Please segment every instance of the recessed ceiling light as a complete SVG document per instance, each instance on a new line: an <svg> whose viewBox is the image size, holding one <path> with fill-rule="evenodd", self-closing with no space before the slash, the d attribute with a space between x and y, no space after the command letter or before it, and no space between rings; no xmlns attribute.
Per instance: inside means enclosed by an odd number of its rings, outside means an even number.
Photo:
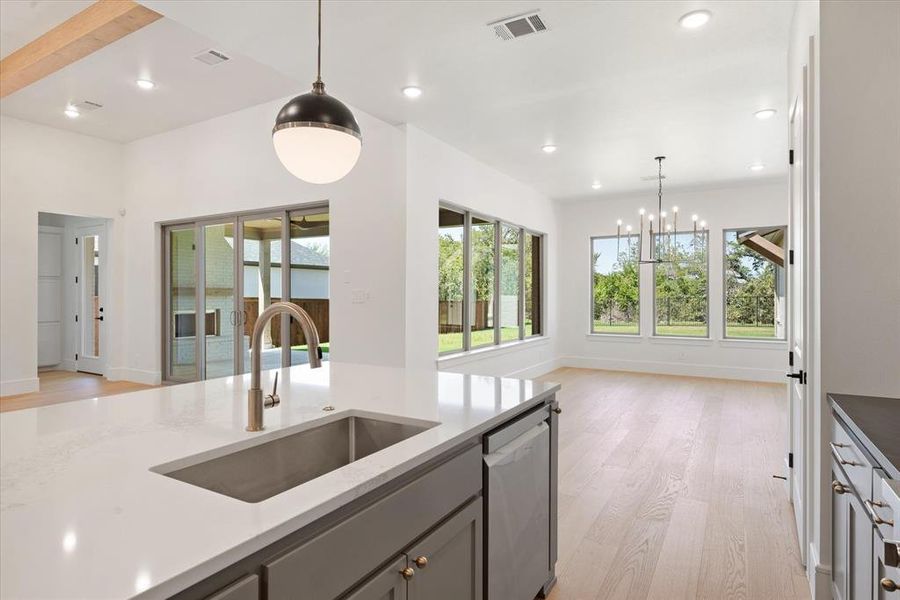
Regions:
<svg viewBox="0 0 900 600"><path fill-rule="evenodd" d="M402 89L403 94L408 98L413 99L420 97L423 93L422 89L416 86L407 86Z"/></svg>
<svg viewBox="0 0 900 600"><path fill-rule="evenodd" d="M591 184L592 189L597 190L602 188L602 184L598 182L595 182Z"/></svg>
<svg viewBox="0 0 900 600"><path fill-rule="evenodd" d="M766 120L771 118L777 113L776 109L768 108L767 109L757 110L754 114L757 119L762 120Z"/></svg>
<svg viewBox="0 0 900 600"><path fill-rule="evenodd" d="M80 113L78 109L72 106L67 106L64 112L65 116L71 119L74 119L80 116Z"/></svg>
<svg viewBox="0 0 900 600"><path fill-rule="evenodd" d="M695 29L703 26L711 19L711 13L707 10L696 10L688 13L682 16L679 20L680 25L684 28L689 29Z"/></svg>
<svg viewBox="0 0 900 600"><path fill-rule="evenodd" d="M757 162L759 163L750 164L749 169L752 171L760 171L764 169L765 167L766 166L762 163Z"/></svg>
<svg viewBox="0 0 900 600"><path fill-rule="evenodd" d="M552 144L545 144L547 145L543 145L541 149L544 153L551 154L557 151L557 146Z"/></svg>
<svg viewBox="0 0 900 600"><path fill-rule="evenodd" d="M151 90L155 88L156 84L152 81L148 79L137 79L135 83L140 89L145 90Z"/></svg>

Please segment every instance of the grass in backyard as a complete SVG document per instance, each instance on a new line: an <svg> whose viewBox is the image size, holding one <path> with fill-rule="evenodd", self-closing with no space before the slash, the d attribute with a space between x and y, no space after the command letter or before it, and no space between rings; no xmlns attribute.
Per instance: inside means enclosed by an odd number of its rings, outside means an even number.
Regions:
<svg viewBox="0 0 900 600"><path fill-rule="evenodd" d="M439 352L442 353L454 351L461 351L463 345L461 332L439 334ZM471 331L471 347L476 348L482 346L494 344L494 333L493 329ZM501 341L508 341L517 340L519 331L518 327L503 327L501 330ZM530 334L530 324L526 326L526 335Z"/></svg>
<svg viewBox="0 0 900 600"><path fill-rule="evenodd" d="M309 347L305 344L303 345L295 345L291 346L291 350L302 351L307 351ZM319 345L322 351L322 352L329 353L329 342L324 342Z"/></svg>
<svg viewBox="0 0 900 600"><path fill-rule="evenodd" d="M734 324L726 324L726 336L732 338L776 339L775 329L774 325L763 325L759 326Z"/></svg>
<svg viewBox="0 0 900 600"><path fill-rule="evenodd" d="M705 323L689 323L675 323L667 325L663 324L657 324L655 333L659 336L703 337L707 337L707 328Z"/></svg>
<svg viewBox="0 0 900 600"><path fill-rule="evenodd" d="M626 334L635 334L639 333L639 327L638 323L617 323L611 324L598 320L594 321L593 333Z"/></svg>

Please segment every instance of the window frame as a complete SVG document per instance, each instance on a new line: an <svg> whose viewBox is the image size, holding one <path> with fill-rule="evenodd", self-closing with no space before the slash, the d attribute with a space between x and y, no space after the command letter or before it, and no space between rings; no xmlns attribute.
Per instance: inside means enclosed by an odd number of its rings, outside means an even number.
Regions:
<svg viewBox="0 0 900 600"><path fill-rule="evenodd" d="M663 334L658 333L657 328L658 323L657 304L657 284L656 279L657 269L661 263L652 264L653 267L651 275L652 279L652 317L653 323L652 334L652 338L673 339L700 340L712 340L712 335L710 317L710 241L711 237L709 228L695 233L691 231L677 232L677 235L688 234L695 235L699 234L706 237L706 255L705 259L706 275L706 308L705 312L706 320L706 335L700 336ZM657 239L666 232L653 232ZM656 244L656 239L651 239L650 244Z"/></svg>
<svg viewBox="0 0 900 600"><path fill-rule="evenodd" d="M590 300L589 317L589 335L606 336L621 336L640 337L642 333L641 322L641 299L642 295L641 276L639 257L636 261L638 266L637 276L638 282L637 323L638 329L636 333L621 333L596 331L594 328L594 311L595 307L594 288L594 283L595 267L593 257L594 241L599 240L634 237L637 238L639 250L641 243L641 234L637 233L631 233L624 236L614 235L604 235L590 236L589 241L589 252L590 260L589 268L590 272L589 287Z"/></svg>
<svg viewBox="0 0 900 600"><path fill-rule="evenodd" d="M438 204L438 215L444 209L463 215L463 267L462 348L441 352L438 346L437 358L442 358L466 354L473 351L480 352L507 346L536 338L545 337L546 321L545 291L546 285L546 240L547 234L485 213L441 200ZM473 254L471 229L473 218L491 223L494 229L493 282L493 343L480 345L474 348L471 344L471 309L472 299L471 273ZM502 254L502 230L503 226L518 230L518 297L517 302L518 334L517 338L505 341L501 340L500 287ZM541 333L525 336L525 299L524 242L526 234L540 238L539 261L541 271L539 284Z"/></svg>
<svg viewBox="0 0 900 600"><path fill-rule="evenodd" d="M771 225L758 227L734 227L722 229L722 339L732 341L770 343L782 343L787 341L788 322L789 314L788 294L789 290L787 262L790 251L787 247L789 231L787 225ZM784 230L785 240L785 266L783 267L785 284L785 314L784 337L761 338L734 336L728 336L727 309L727 291L726 287L727 265L727 241L726 237L729 232L779 228Z"/></svg>

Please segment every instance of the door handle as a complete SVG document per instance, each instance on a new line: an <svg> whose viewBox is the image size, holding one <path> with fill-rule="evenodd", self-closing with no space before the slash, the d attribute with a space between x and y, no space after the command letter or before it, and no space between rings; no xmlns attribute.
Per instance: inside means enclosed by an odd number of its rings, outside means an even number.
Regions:
<svg viewBox="0 0 900 600"><path fill-rule="evenodd" d="M786 376L787 378L796 379L802 384L806 384L807 380L806 371L801 370L797 373L787 373Z"/></svg>
<svg viewBox="0 0 900 600"><path fill-rule="evenodd" d="M104 316L102 315L98 317L94 317L94 321L95 320L103 321L104 320Z"/></svg>

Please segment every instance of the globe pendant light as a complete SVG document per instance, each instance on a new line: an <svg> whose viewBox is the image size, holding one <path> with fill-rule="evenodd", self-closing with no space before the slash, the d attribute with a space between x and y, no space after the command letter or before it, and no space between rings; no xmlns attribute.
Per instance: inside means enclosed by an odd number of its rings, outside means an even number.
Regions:
<svg viewBox="0 0 900 600"><path fill-rule="evenodd" d="M318 36L317 77L310 92L293 98L278 113L273 130L273 142L276 154L286 169L299 179L312 183L325 184L339 180L349 173L355 165L361 152L361 135L359 126L349 108L339 100L327 94L321 76L321 0L318 0Z"/></svg>

